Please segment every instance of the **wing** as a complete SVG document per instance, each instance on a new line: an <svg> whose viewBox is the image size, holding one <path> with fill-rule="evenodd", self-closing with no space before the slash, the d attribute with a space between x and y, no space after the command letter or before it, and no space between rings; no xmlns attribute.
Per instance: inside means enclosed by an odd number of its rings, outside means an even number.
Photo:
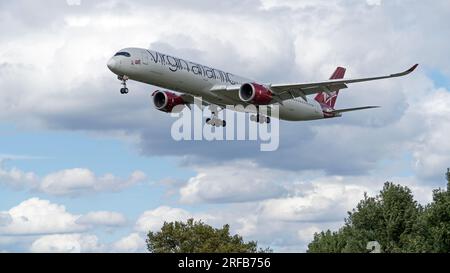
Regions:
<svg viewBox="0 0 450 273"><path fill-rule="evenodd" d="M409 74L415 70L418 65L416 64L404 72L392 74L386 76L382 76L365 78L352 79L332 80L320 82L309 83L287 84L274 84L270 85L270 89L282 100L288 99L294 97L304 97L308 95L315 94L322 92L331 92L346 88L347 88L347 84L354 83L370 81L404 76Z"/></svg>
<svg viewBox="0 0 450 273"><path fill-rule="evenodd" d="M210 90L213 94L219 97L225 97L233 100L239 103L243 103L242 102L239 97L238 93L241 86L242 85L214 85Z"/></svg>
<svg viewBox="0 0 450 273"><path fill-rule="evenodd" d="M323 92L329 93L347 88L347 84L370 81L371 81L404 76L409 74L415 70L418 65L417 63L410 68L403 72L382 76L364 78L331 80L319 82L305 83L281 84L271 84L266 86L274 93L276 101L282 101L298 97L301 97L306 100L306 96ZM239 92L240 85L225 86L224 84L212 87L211 92L219 96L224 96L239 101L238 91Z"/></svg>
<svg viewBox="0 0 450 273"><path fill-rule="evenodd" d="M190 109L191 109L191 105L194 105L196 101L195 100L194 96L187 94L181 94L180 96L183 100L184 101L186 106ZM207 106L212 104L202 98L202 106Z"/></svg>

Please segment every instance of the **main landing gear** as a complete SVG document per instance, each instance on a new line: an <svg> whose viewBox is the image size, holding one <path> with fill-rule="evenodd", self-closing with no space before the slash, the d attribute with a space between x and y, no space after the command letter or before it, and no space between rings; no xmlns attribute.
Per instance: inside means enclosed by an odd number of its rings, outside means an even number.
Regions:
<svg viewBox="0 0 450 273"><path fill-rule="evenodd" d="M270 117L265 116L258 114L256 115L251 115L250 118L251 121L263 124L264 123L265 123L269 124L271 121Z"/></svg>
<svg viewBox="0 0 450 273"><path fill-rule="evenodd" d="M207 118L206 121L206 123L212 126L219 127L226 127L226 121L218 118L218 113L221 109L220 110L218 106L214 106L210 105L209 107L212 114L211 118Z"/></svg>
<svg viewBox="0 0 450 273"><path fill-rule="evenodd" d="M218 114L222 109L218 106L214 105L210 105L209 108L212 114L211 118L207 118L206 121L207 124L212 126L219 127L226 127L226 121L218 118ZM271 121L270 117L257 113L259 114L254 114L250 115L250 120L257 123L264 124L264 123L269 124ZM259 108L258 111L259 113Z"/></svg>
<svg viewBox="0 0 450 273"><path fill-rule="evenodd" d="M257 107L257 113L255 116L254 114L250 116L250 120L254 122L261 123L261 124L265 123L269 124L271 121L270 117L260 114L260 110L258 105Z"/></svg>
<svg viewBox="0 0 450 273"><path fill-rule="evenodd" d="M123 94L127 94L129 93L129 89L127 87L126 83L129 78L127 78L129 77L125 75L123 76L118 76L118 78L121 82L122 87L123 86L120 90L120 93Z"/></svg>

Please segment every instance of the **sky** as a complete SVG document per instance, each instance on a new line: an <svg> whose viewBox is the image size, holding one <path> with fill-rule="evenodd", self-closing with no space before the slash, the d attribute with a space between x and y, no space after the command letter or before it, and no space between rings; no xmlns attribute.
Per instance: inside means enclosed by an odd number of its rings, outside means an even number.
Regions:
<svg viewBox="0 0 450 273"><path fill-rule="evenodd" d="M386 180L410 187L417 201L423 204L430 202L433 188L445 187L444 173L450 165L450 67L447 56L450 51L450 2L445 0L432 1L362 0L301 1L297 0L193 1L52 0L44 1L0 1L0 182L0 252L146 252L145 238L147 231L158 231L164 222L194 218L218 228L230 223L232 232L279 252L304 252L314 233L326 229L336 230L343 225L346 212L354 208L365 192L375 196ZM264 82L307 82L327 79L337 65L346 67L348 78L388 74L401 71L418 62L419 68L408 77L382 81L354 84L339 94L337 108L380 105L379 109L347 113L342 118L305 122L280 122L280 148L272 152L260 152L258 141L174 141L169 133L174 117L153 108L150 94L159 87L129 81L130 95L119 94L120 82L106 67L107 60L117 51L127 47L149 48Z"/></svg>

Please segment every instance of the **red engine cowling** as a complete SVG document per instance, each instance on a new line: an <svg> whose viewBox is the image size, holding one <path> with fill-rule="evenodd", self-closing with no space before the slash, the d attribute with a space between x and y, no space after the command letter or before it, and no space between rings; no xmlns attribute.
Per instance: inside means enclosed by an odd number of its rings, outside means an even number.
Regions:
<svg viewBox="0 0 450 273"><path fill-rule="evenodd" d="M171 92L165 91L158 91L160 90L156 91L152 94L153 98L153 102L155 106L155 108L161 111L166 112L172 112L173 108L178 105L185 104L185 103L181 96L179 96Z"/></svg>
<svg viewBox="0 0 450 273"><path fill-rule="evenodd" d="M272 92L262 85L255 83L246 83L242 85L241 86L239 92L239 98L243 101L249 103L260 105L266 105L271 103L273 96L272 97Z"/></svg>

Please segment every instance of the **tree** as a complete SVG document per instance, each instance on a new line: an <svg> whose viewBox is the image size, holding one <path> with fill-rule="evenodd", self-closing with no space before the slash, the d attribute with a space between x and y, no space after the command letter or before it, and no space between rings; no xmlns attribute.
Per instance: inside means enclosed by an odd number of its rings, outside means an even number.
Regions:
<svg viewBox="0 0 450 273"><path fill-rule="evenodd" d="M415 201L409 188L386 182L380 194L375 197L369 197L365 194L364 199L359 202L356 208L349 212L345 221L345 225L336 232L327 231L315 234L313 240L308 246L308 252L367 252L366 248L368 241L379 241L383 252L437 252L450 253L450 168L446 172L447 190L438 189L433 191L433 202L423 207Z"/></svg>
<svg viewBox="0 0 450 273"><path fill-rule="evenodd" d="M377 241L381 244L383 252L401 252L409 236L418 217L419 209L417 202L413 200L412 192L407 188L389 182L385 182L382 192L374 198L364 195L364 199L360 201L355 209L348 213L348 218L345 219L345 226L337 232L321 234L316 234L314 240L309 246L308 252L322 252L323 250L331 252L367 252L366 248L368 241ZM331 248L327 247L328 241L334 241L335 248Z"/></svg>
<svg viewBox="0 0 450 273"><path fill-rule="evenodd" d="M331 232L329 229L325 232L315 233L313 241L309 245L308 252L315 253L341 253L345 246L345 240L342 238L343 234L342 232Z"/></svg>
<svg viewBox="0 0 450 273"><path fill-rule="evenodd" d="M433 202L426 207L420 220L417 224L416 227L417 236L415 237L416 245L414 245L412 249L418 252L450 253L450 169L447 169L446 177L447 181L447 190L439 189L433 190Z"/></svg>
<svg viewBox="0 0 450 273"><path fill-rule="evenodd" d="M221 229L217 229L205 224L200 221L196 221L189 219L186 223L178 221L167 223L166 221L160 231L156 232L149 231L146 241L148 250L154 253L253 253L258 252L257 246L257 242L253 241L245 243L240 235L230 235L230 229L229 225L224 225ZM271 252L269 248L264 250L260 249L259 252Z"/></svg>

